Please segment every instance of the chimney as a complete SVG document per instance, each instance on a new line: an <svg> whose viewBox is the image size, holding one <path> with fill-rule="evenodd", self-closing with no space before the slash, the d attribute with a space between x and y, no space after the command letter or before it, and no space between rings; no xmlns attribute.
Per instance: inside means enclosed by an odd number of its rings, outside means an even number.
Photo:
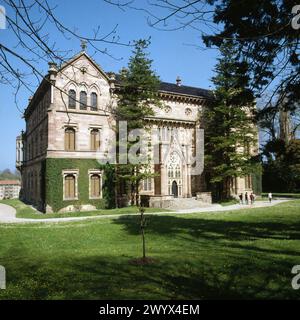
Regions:
<svg viewBox="0 0 300 320"><path fill-rule="evenodd" d="M115 74L113 72L109 72L111 73L108 73L110 85L110 87L113 91L115 88L116 77Z"/></svg>
<svg viewBox="0 0 300 320"><path fill-rule="evenodd" d="M181 78L178 76L177 75L176 82L177 86L181 86Z"/></svg>
<svg viewBox="0 0 300 320"><path fill-rule="evenodd" d="M55 80L58 68L56 63L54 62L49 62L48 65L49 67L48 72L50 76L50 80Z"/></svg>

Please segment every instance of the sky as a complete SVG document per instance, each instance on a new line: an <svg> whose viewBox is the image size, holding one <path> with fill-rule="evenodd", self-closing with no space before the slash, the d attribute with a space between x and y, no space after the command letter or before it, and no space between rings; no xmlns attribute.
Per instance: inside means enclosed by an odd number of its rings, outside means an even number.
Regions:
<svg viewBox="0 0 300 320"><path fill-rule="evenodd" d="M151 44L149 48L150 56L153 61L153 68L163 81L175 83L176 77L180 76L183 85L187 85L210 89L212 85L210 81L218 53L215 49L206 49L201 40L201 35L197 30L189 29L174 31L159 31L148 25L146 14L135 10L129 10L123 11L100 0L70 1L49 0L50 4L56 5L55 14L64 24L72 29L76 28L82 35L92 35L94 30L99 26L102 34L107 34L117 26L116 34L122 42L127 43L134 40L151 37ZM15 171L15 139L25 127L25 122L19 109L24 110L27 105L30 92L22 87L17 97L18 107L15 102L15 91L11 86L0 84L0 170L7 168ZM92 47L87 47L87 52L104 70L117 72L128 63L132 48L128 46L113 45L108 47L104 46L114 57L96 52ZM63 50L71 50L69 57L81 51L79 39L66 39L60 35L52 24L47 24L50 42L56 42L56 46ZM0 43L12 48L16 45L11 29L0 29ZM41 61L38 68L46 75L48 67L46 61ZM16 61L15 65L21 72L24 66ZM6 7L8 17L12 14ZM0 0L0 5L5 6L4 1ZM36 12L36 19L40 14ZM144 0L138 1L141 5Z"/></svg>

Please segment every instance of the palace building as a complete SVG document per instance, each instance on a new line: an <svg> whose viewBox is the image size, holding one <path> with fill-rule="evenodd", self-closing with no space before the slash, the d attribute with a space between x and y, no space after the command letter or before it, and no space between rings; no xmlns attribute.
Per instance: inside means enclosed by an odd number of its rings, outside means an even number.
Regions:
<svg viewBox="0 0 300 320"><path fill-rule="evenodd" d="M101 207L103 180L103 173L98 159L106 159L115 141L114 127L115 122L113 110L117 104L119 83L117 74L105 72L84 50L60 66L49 62L49 71L31 98L24 114L26 129L17 139L17 165L22 177L21 198L44 212L82 210L90 210ZM158 146L155 151L159 161L151 164L151 171L158 174L145 180L141 184L141 195L148 196L150 206L168 207L176 197L183 200L192 199L191 201L210 202L210 194L206 189L203 171L204 152L196 153L196 131L202 127L201 111L213 101L213 94L208 90L183 85L178 77L175 83L161 82L159 94L164 108L154 108L155 116L144 120L154 129L155 134L150 134L149 139L152 145ZM251 177L232 179L232 195L242 192L252 192ZM198 171L195 175L192 172L195 165L191 160L197 153ZM199 145L203 147L204 139L200 137Z"/></svg>

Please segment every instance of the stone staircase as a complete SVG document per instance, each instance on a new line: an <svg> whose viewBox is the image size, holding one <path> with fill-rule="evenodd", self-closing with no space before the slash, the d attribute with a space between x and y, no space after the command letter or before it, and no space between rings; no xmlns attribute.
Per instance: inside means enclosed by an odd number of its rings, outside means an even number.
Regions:
<svg viewBox="0 0 300 320"><path fill-rule="evenodd" d="M211 207L212 205L196 199L197 198L193 197L191 198L175 198L172 200L168 209L175 210L181 210L198 208Z"/></svg>

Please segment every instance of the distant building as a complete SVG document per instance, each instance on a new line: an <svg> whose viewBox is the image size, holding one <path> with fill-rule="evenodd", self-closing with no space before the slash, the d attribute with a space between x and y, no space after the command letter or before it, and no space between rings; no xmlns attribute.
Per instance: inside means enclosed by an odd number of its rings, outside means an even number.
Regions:
<svg viewBox="0 0 300 320"><path fill-rule="evenodd" d="M21 190L21 182L18 180L0 180L0 200L5 199L15 199L19 198L20 188Z"/></svg>

